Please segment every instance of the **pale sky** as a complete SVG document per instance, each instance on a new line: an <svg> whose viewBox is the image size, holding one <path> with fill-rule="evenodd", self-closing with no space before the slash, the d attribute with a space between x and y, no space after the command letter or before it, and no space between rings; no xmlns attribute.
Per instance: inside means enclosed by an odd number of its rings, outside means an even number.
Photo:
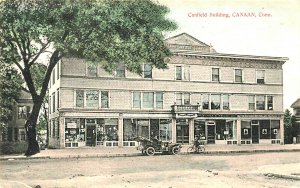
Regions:
<svg viewBox="0 0 300 188"><path fill-rule="evenodd" d="M169 18L177 22L178 26L177 30L169 35L170 36L185 32L207 44L211 44L218 53L226 53L251 55L274 56L287 57L290 59L283 65L284 97L284 109L289 108L294 101L300 97L300 21L296 21L300 19L300 1L296 0L158 0L159 3L166 5L170 8ZM254 13L257 17L236 17L240 13ZM231 17L212 17L211 13L227 14ZM191 17L191 14L205 15L206 12L207 17ZM263 13L266 17L260 17Z"/></svg>

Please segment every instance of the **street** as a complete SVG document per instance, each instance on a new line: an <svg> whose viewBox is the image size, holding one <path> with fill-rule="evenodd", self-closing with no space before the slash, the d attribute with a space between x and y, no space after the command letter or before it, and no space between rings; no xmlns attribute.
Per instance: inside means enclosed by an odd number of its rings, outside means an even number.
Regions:
<svg viewBox="0 0 300 188"><path fill-rule="evenodd" d="M147 156L125 157L98 158L44 159L13 160L7 161L0 161L1 174L0 176L1 182L14 181L24 183L32 187L37 187L38 184L41 188L52 187L110 187L160 187L165 188L200 187L284 187L300 187L300 152L282 152L280 153L270 153L219 155L203 155L199 154L185 155L156 155L152 157ZM294 175L296 179L291 178L275 176L274 174Z"/></svg>

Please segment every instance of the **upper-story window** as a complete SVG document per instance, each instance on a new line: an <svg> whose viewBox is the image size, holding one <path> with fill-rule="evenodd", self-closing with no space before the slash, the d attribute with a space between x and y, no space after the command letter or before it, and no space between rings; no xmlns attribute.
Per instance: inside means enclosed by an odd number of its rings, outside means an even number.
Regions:
<svg viewBox="0 0 300 188"><path fill-rule="evenodd" d="M30 107L28 106L18 106L18 119L25 119L29 117L30 111Z"/></svg>
<svg viewBox="0 0 300 188"><path fill-rule="evenodd" d="M144 76L143 74L144 78L152 78L152 65L150 64L144 64L144 72L143 70Z"/></svg>
<svg viewBox="0 0 300 188"><path fill-rule="evenodd" d="M126 69L125 64L121 63L123 64L119 64L116 69L116 77L121 78L125 78L125 71Z"/></svg>
<svg viewBox="0 0 300 188"><path fill-rule="evenodd" d="M202 109L205 110L228 110L230 109L230 105L229 96L228 94L203 94L202 97Z"/></svg>
<svg viewBox="0 0 300 188"><path fill-rule="evenodd" d="M82 90L76 90L76 107L84 107L84 91Z"/></svg>
<svg viewBox="0 0 300 188"><path fill-rule="evenodd" d="M249 96L248 97L248 110L255 110L255 96L253 95Z"/></svg>
<svg viewBox="0 0 300 188"><path fill-rule="evenodd" d="M176 100L176 104L179 105L186 105L190 104L190 93L177 93L175 94Z"/></svg>
<svg viewBox="0 0 300 188"><path fill-rule="evenodd" d="M163 108L163 93L161 92L156 92L156 108L161 109Z"/></svg>
<svg viewBox="0 0 300 188"><path fill-rule="evenodd" d="M178 80L182 80L182 76L183 72L182 70L182 66L176 66L176 75L175 79Z"/></svg>
<svg viewBox="0 0 300 188"><path fill-rule="evenodd" d="M105 108L109 108L109 92L107 91L89 90L83 91L85 90L76 90L75 95L76 95L75 104L76 107L81 107L98 108L98 107ZM100 96L100 101L99 99Z"/></svg>
<svg viewBox="0 0 300 188"><path fill-rule="evenodd" d="M202 108L208 110L209 108L209 95L208 94L204 94L203 96L202 94Z"/></svg>
<svg viewBox="0 0 300 188"><path fill-rule="evenodd" d="M134 92L133 95L133 108L141 108L141 92Z"/></svg>
<svg viewBox="0 0 300 188"><path fill-rule="evenodd" d="M109 95L108 91L101 91L101 108L109 108Z"/></svg>
<svg viewBox="0 0 300 188"><path fill-rule="evenodd" d="M99 105L99 94L97 90L87 90L85 96L86 102L86 106L89 107L98 107Z"/></svg>
<svg viewBox="0 0 300 188"><path fill-rule="evenodd" d="M267 96L267 110L273 110L273 97L271 96Z"/></svg>
<svg viewBox="0 0 300 188"><path fill-rule="evenodd" d="M144 92L143 95L143 108L153 108L154 106L154 93L152 92Z"/></svg>
<svg viewBox="0 0 300 188"><path fill-rule="evenodd" d="M60 75L60 63L58 62L56 66L57 68L57 81L59 79Z"/></svg>
<svg viewBox="0 0 300 188"><path fill-rule="evenodd" d="M58 88L56 93L57 95L57 108L60 108L60 90Z"/></svg>
<svg viewBox="0 0 300 188"><path fill-rule="evenodd" d="M212 68L212 81L219 81L220 80L219 77L219 68Z"/></svg>
<svg viewBox="0 0 300 188"><path fill-rule="evenodd" d="M257 95L256 98L256 110L265 110L265 96L261 95Z"/></svg>
<svg viewBox="0 0 300 188"><path fill-rule="evenodd" d="M211 97L211 109L214 110L220 110L221 102L221 95L217 94L212 94Z"/></svg>
<svg viewBox="0 0 300 188"><path fill-rule="evenodd" d="M133 108L153 108L162 109L163 107L163 93L161 92L133 92Z"/></svg>
<svg viewBox="0 0 300 188"><path fill-rule="evenodd" d="M92 77L96 77L97 75L97 65L91 63L87 63L87 76Z"/></svg>
<svg viewBox="0 0 300 188"><path fill-rule="evenodd" d="M54 85L56 80L55 77L55 69L53 67L52 74L52 85Z"/></svg>
<svg viewBox="0 0 300 188"><path fill-rule="evenodd" d="M52 95L52 112L55 112L56 110L56 103L55 96L55 92L53 92Z"/></svg>
<svg viewBox="0 0 300 188"><path fill-rule="evenodd" d="M242 69L236 69L234 70L235 72L235 82L238 83L242 83L243 80Z"/></svg>
<svg viewBox="0 0 300 188"><path fill-rule="evenodd" d="M229 102L229 95L225 95L227 94L223 95L222 96L223 102L222 100L223 106L222 104L223 110L229 110L230 109Z"/></svg>
<svg viewBox="0 0 300 188"><path fill-rule="evenodd" d="M256 73L256 77L258 85L259 84L264 84L265 82L265 70L257 70Z"/></svg>

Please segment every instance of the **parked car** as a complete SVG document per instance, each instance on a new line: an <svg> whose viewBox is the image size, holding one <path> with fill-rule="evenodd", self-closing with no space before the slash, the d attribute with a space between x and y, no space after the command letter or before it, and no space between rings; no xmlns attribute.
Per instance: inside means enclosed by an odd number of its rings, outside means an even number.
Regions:
<svg viewBox="0 0 300 188"><path fill-rule="evenodd" d="M139 146L136 148L139 150L144 154L149 155L147 156L152 156L156 153L166 153L175 155L179 153L181 149L181 145L180 144L172 143L165 141L161 141L157 139L148 139L143 137L139 137L136 139L139 143Z"/></svg>

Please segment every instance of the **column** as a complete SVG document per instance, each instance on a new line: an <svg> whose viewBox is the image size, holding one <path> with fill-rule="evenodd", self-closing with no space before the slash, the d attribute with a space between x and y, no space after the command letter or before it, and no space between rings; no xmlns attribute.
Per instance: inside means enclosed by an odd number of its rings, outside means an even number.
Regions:
<svg viewBox="0 0 300 188"><path fill-rule="evenodd" d="M176 143L176 119L174 118L172 118L172 143Z"/></svg>
<svg viewBox="0 0 300 188"><path fill-rule="evenodd" d="M284 123L283 116L281 116L280 123L280 144L283 145L284 143Z"/></svg>
<svg viewBox="0 0 300 188"><path fill-rule="evenodd" d="M238 117L237 124L237 144L240 145L241 145L241 119L242 118Z"/></svg>
<svg viewBox="0 0 300 188"><path fill-rule="evenodd" d="M194 136L194 119L190 119L189 122L189 144L193 144Z"/></svg>
<svg viewBox="0 0 300 188"><path fill-rule="evenodd" d="M121 113L119 114L118 123L118 146L121 147L123 146L123 114Z"/></svg>
<svg viewBox="0 0 300 188"><path fill-rule="evenodd" d="M58 134L59 140L59 148L64 148L65 146L65 130L64 119L66 118L58 117L59 135Z"/></svg>

